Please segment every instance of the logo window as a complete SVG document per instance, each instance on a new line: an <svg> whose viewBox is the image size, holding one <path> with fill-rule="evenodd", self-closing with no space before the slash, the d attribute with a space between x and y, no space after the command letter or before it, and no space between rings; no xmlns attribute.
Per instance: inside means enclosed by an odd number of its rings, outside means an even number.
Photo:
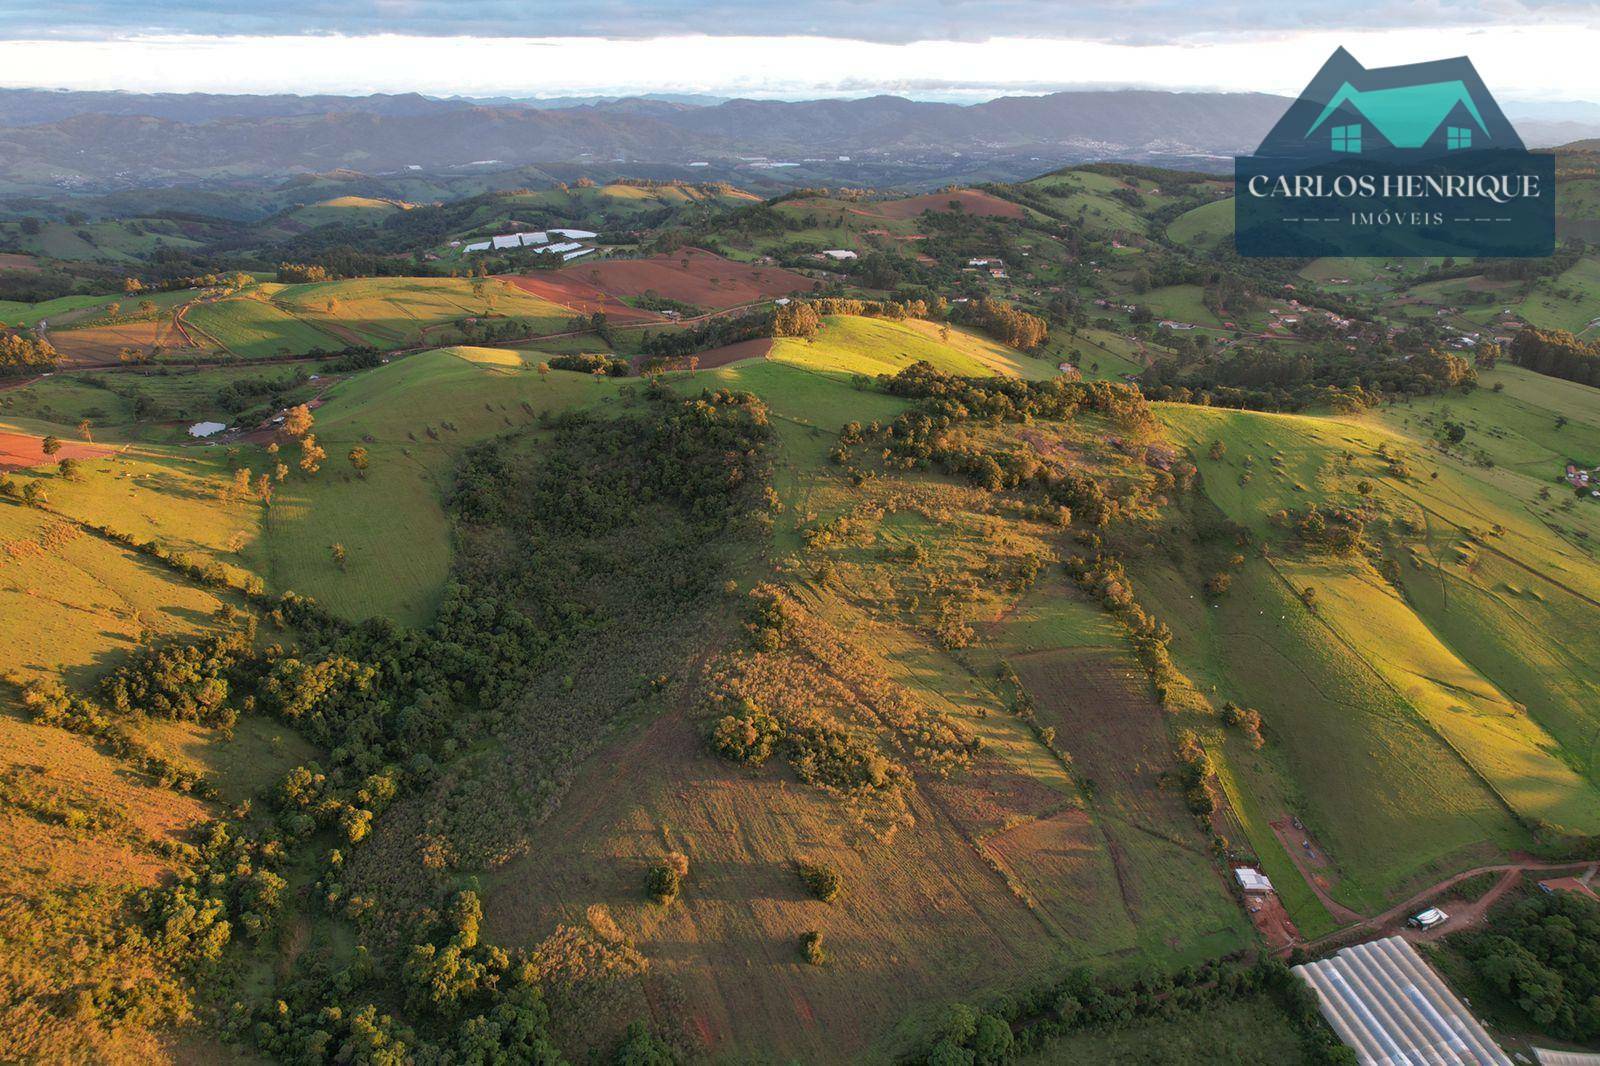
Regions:
<svg viewBox="0 0 1600 1066"><path fill-rule="evenodd" d="M1453 150L1470 148L1472 141L1472 129L1467 127L1447 127L1447 149Z"/></svg>
<svg viewBox="0 0 1600 1066"><path fill-rule="evenodd" d="M1362 128L1360 124L1352 124L1344 126L1335 126L1331 128L1331 146L1333 151L1340 152L1357 153L1361 152L1361 142Z"/></svg>

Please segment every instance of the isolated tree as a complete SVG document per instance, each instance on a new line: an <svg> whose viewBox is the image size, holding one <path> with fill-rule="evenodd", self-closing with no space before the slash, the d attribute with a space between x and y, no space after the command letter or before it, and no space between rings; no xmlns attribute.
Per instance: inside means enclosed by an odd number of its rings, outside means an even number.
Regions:
<svg viewBox="0 0 1600 1066"><path fill-rule="evenodd" d="M250 494L251 486L251 471L247 468L241 467L234 470L232 481L228 494L233 497L244 498Z"/></svg>
<svg viewBox="0 0 1600 1066"><path fill-rule="evenodd" d="M69 456L60 460L58 464L58 472L60 476L69 481L81 480L82 474L80 461Z"/></svg>
<svg viewBox="0 0 1600 1066"><path fill-rule="evenodd" d="M314 420L308 405L300 404L288 409L282 428L283 433L291 438L301 438L306 436L312 431Z"/></svg>
<svg viewBox="0 0 1600 1066"><path fill-rule="evenodd" d="M319 471L322 463L326 456L326 451L317 444L315 436L307 433L301 441L301 456L298 465L303 472L309 475L314 475Z"/></svg>
<svg viewBox="0 0 1600 1066"><path fill-rule="evenodd" d="M87 417L79 422L77 428L80 435L86 442L92 442L92 423Z"/></svg>
<svg viewBox="0 0 1600 1066"><path fill-rule="evenodd" d="M344 570L347 558L347 552L345 546L341 543L336 542L330 545L330 553L335 564L340 570Z"/></svg>
<svg viewBox="0 0 1600 1066"><path fill-rule="evenodd" d="M41 442L42 453L47 456L53 456L60 452L63 443L53 435L46 435Z"/></svg>
<svg viewBox="0 0 1600 1066"><path fill-rule="evenodd" d="M38 481L29 481L22 488L21 495L24 502L30 505L39 506L48 502L48 494Z"/></svg>
<svg viewBox="0 0 1600 1066"><path fill-rule="evenodd" d="M369 453L364 446L356 445L348 452L348 460L360 476L364 476L369 464Z"/></svg>
<svg viewBox="0 0 1600 1066"><path fill-rule="evenodd" d="M141 280L136 277L125 277L123 284L124 292L128 295L135 295L145 290Z"/></svg>
<svg viewBox="0 0 1600 1066"><path fill-rule="evenodd" d="M255 493L263 504L270 504L273 491L273 482L267 473L263 472L255 480Z"/></svg>
<svg viewBox="0 0 1600 1066"><path fill-rule="evenodd" d="M138 307L141 315L148 316L154 316L158 309L154 301L146 299L140 301Z"/></svg>
<svg viewBox="0 0 1600 1066"><path fill-rule="evenodd" d="M277 482L281 483L285 480L289 472L289 467L285 464L280 462L275 465L273 475L273 479Z"/></svg>

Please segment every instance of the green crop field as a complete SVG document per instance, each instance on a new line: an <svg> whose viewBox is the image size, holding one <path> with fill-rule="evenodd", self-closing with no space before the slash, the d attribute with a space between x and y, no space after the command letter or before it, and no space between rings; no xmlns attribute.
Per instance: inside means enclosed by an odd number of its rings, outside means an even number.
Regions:
<svg viewBox="0 0 1600 1066"><path fill-rule="evenodd" d="M224 299L197 304L185 318L191 329L234 356L245 359L303 354L314 349L339 350L350 343L281 307L272 298L283 286L261 284Z"/></svg>

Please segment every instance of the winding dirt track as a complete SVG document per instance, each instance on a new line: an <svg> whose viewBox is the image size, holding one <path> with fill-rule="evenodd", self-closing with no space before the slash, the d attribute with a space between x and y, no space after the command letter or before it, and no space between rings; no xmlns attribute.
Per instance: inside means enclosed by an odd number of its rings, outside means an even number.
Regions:
<svg viewBox="0 0 1600 1066"><path fill-rule="evenodd" d="M1521 876L1532 873L1581 871L1591 878L1600 866L1600 862L1586 861L1550 863L1528 861L1475 867L1450 876L1418 892L1406 900L1377 915L1323 937L1296 945L1314 950L1321 945L1349 939L1354 931L1388 935L1398 931L1413 941L1430 941L1480 923L1489 910L1513 887ZM1460 883L1488 872L1504 875L1493 887L1476 901L1456 906L1445 923L1430 930L1412 930L1405 926L1406 920L1430 901L1438 898ZM1309 875L1307 881L1326 907L1332 902ZM1347 908L1333 904L1339 911L1349 913ZM1298 865L1300 858L1292 855Z"/></svg>

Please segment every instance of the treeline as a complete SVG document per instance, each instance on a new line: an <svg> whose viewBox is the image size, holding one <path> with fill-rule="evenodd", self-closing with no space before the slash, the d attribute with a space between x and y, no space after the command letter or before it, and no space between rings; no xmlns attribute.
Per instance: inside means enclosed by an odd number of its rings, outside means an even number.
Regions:
<svg viewBox="0 0 1600 1066"><path fill-rule="evenodd" d="M1286 353L1270 348L1249 347L1224 358L1204 356L1176 356L1159 359L1140 375L1140 382L1150 399L1239 409L1293 412L1324 404L1343 410L1371 407L1390 399L1428 395L1477 384L1477 371L1465 358L1434 348L1406 358L1387 357L1363 351L1352 352L1340 348Z"/></svg>
<svg viewBox="0 0 1600 1066"><path fill-rule="evenodd" d="M298 262L281 262L277 269L277 280L286 283L318 282L331 280L366 277L423 276L438 275L437 270L410 257L400 257L365 251L349 246L342 246L328 249Z"/></svg>
<svg viewBox="0 0 1600 1066"><path fill-rule="evenodd" d="M630 368L629 362L625 359L599 353L576 353L550 356L546 364L552 369L571 371L616 377L626 376Z"/></svg>
<svg viewBox="0 0 1600 1066"><path fill-rule="evenodd" d="M1022 350L1030 350L1042 344L1048 337L1048 324L1043 318L1018 309L1006 302L986 297L953 305L949 318L959 324L969 324L982 329L1004 343Z"/></svg>
<svg viewBox="0 0 1600 1066"><path fill-rule="evenodd" d="M1511 346L1511 358L1517 365L1543 374L1593 386L1600 386L1600 343L1586 343L1565 330L1544 331L1530 326L1519 331Z"/></svg>
<svg viewBox="0 0 1600 1066"><path fill-rule="evenodd" d="M1282 963L1265 956L1253 966L1231 961L1212 961L1170 973L1158 971L1121 979L1077 968L1061 980L1012 995L998 996L981 1010L959 1003L943 1012L914 1062L928 1066L998 1064L1048 1053L1053 1042L1079 1033L1114 1032L1149 1022L1182 1020L1186 1015L1228 1003L1267 998L1298 1032L1305 1061L1330 1066L1353 1066L1358 1060L1355 1051L1343 1044L1322 1017L1315 994Z"/></svg>
<svg viewBox="0 0 1600 1066"><path fill-rule="evenodd" d="M704 351L757 338L774 336L774 313L770 310L760 310L740 315L716 318L679 330L644 335L641 342L641 352L648 358L666 359L686 357Z"/></svg>

